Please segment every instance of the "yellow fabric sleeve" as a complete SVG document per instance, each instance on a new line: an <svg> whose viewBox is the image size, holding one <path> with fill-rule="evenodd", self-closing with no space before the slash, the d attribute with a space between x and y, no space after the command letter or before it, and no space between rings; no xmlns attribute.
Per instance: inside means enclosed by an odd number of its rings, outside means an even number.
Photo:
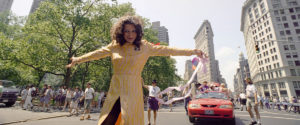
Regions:
<svg viewBox="0 0 300 125"><path fill-rule="evenodd" d="M113 42L108 45L97 50L90 52L79 57L77 57L75 58L78 64L94 60L96 60L107 57L107 56L111 56L113 47Z"/></svg>
<svg viewBox="0 0 300 125"><path fill-rule="evenodd" d="M192 49L181 49L167 46L161 45L153 45L152 43L145 41L144 42L148 47L150 52L150 56L190 56L195 54L195 51Z"/></svg>

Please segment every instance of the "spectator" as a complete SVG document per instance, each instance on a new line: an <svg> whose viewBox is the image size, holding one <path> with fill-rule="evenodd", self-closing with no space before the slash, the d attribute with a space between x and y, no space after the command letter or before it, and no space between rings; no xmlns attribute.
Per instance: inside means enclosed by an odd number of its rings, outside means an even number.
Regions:
<svg viewBox="0 0 300 125"><path fill-rule="evenodd" d="M66 96L65 101L63 111L66 111L66 108L69 108L70 106L72 96L72 92L71 88L67 88L69 89L65 90L66 95L65 98Z"/></svg>
<svg viewBox="0 0 300 125"><path fill-rule="evenodd" d="M44 95L44 107L43 105L44 109L45 113L46 112L50 110L49 107L50 100L51 100L53 96L53 92L52 87L51 85L48 85L48 87Z"/></svg>
<svg viewBox="0 0 300 125"><path fill-rule="evenodd" d="M28 85L30 86L28 92L25 102L23 109L25 110L26 108L27 110L29 105L30 107L31 111L33 108L32 100L32 96L34 92L35 91L36 91L35 87L32 85Z"/></svg>
<svg viewBox="0 0 300 125"><path fill-rule="evenodd" d="M242 112L245 106L246 108L246 100L247 102L246 96L244 92L243 92L238 96L240 96L241 102L240 101L241 105L241 110Z"/></svg>
<svg viewBox="0 0 300 125"><path fill-rule="evenodd" d="M80 94L79 89L80 88L76 87L74 93L73 91L71 98L72 96L72 98L69 111L70 115L69 113L69 116L75 115L74 114L78 116L79 113L78 108L78 104L80 99L81 93ZM73 113L74 111L72 110L75 110L75 113Z"/></svg>
<svg viewBox="0 0 300 125"><path fill-rule="evenodd" d="M93 97L94 99L94 94L95 92L93 88L91 88L91 84L89 83L87 83L87 87L84 93L84 112L80 119L80 120L84 120L85 114L89 115L85 118L88 119L92 118L91 117L90 115L91 105L90 107Z"/></svg>
<svg viewBox="0 0 300 125"><path fill-rule="evenodd" d="M26 86L26 88L22 90L21 94L21 98L22 98L20 103L22 108L24 104L28 93L29 87L30 86Z"/></svg>

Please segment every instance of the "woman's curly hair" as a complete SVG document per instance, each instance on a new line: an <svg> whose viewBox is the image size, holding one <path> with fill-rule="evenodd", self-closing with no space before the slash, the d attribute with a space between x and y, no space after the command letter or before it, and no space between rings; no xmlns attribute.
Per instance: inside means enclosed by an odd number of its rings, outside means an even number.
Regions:
<svg viewBox="0 0 300 125"><path fill-rule="evenodd" d="M134 25L136 30L137 36L134 42L133 43L135 46L135 50L140 50L141 41L144 33L143 32L143 23L140 17L136 16L124 16L120 18L117 23L115 23L113 27L111 29L111 36L112 40L117 40L115 41L121 45L119 46L123 46L126 42L125 38L123 36L125 24L132 24Z"/></svg>

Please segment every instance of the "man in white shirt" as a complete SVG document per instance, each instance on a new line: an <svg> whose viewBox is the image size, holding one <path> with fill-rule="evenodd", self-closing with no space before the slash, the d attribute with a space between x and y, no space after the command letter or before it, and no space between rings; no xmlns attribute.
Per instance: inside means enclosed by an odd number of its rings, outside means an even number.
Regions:
<svg viewBox="0 0 300 125"><path fill-rule="evenodd" d="M243 92L239 95L240 99L241 103L240 101L241 107L241 111L243 111L243 110L246 105L246 100L247 102L246 96L244 92Z"/></svg>
<svg viewBox="0 0 300 125"><path fill-rule="evenodd" d="M29 105L31 110L33 108L32 99L32 94L35 90L36 91L35 87L32 86L34 85L30 85L27 95L23 109L28 109L28 105Z"/></svg>
<svg viewBox="0 0 300 125"><path fill-rule="evenodd" d="M148 104L148 125L151 125L150 118L151 120L151 110L153 110L154 118L154 125L156 124L157 111L159 108L158 99L157 101L156 96L157 98L160 91L160 89L157 85L157 84L156 80L153 80L152 82L152 86L143 85L144 87L144 88L148 89L149 93Z"/></svg>
<svg viewBox="0 0 300 125"><path fill-rule="evenodd" d="M246 104L247 108L248 111L252 121L251 121L250 125L253 125L257 123L259 125L261 125L260 115L258 111L258 106L257 91L251 79L250 78L246 78L246 83L248 84L246 90L246 94L247 100ZM255 121L253 113L251 109L253 106L256 114L257 122Z"/></svg>
<svg viewBox="0 0 300 125"><path fill-rule="evenodd" d="M85 89L84 96L83 96L85 100L84 103L84 107L85 111L83 115L81 116L80 120L84 120L85 114L89 114L88 115L86 119L90 119L91 118L90 116L90 112L91 106L90 106L92 101L94 97L94 94L95 92L93 88L91 88L91 84L89 83L87 83L87 88Z"/></svg>

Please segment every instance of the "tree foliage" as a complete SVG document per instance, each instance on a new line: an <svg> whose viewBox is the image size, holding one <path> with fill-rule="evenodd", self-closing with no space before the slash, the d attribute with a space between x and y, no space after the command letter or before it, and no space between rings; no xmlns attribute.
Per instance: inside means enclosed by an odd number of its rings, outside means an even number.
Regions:
<svg viewBox="0 0 300 125"><path fill-rule="evenodd" d="M116 1L108 2L101 0L50 0L41 3L39 7L34 13L30 15L25 23L14 21L16 23L10 23L7 18L1 18L0 42L1 46L0 55L0 64L6 67L0 69L0 70L11 75L18 75L20 84L26 84L31 82L39 85L46 74L50 74L65 77L61 83L71 87L78 86L84 88L86 82L94 82L93 86L97 89L108 90L111 77L112 77L112 66L110 58L106 58L96 61L89 62L79 65L74 68L65 68L65 65L70 63L70 58L74 56L79 56L106 45L111 42L110 33L110 29L114 21L120 17L129 13L135 15L135 11L130 3L120 4ZM160 86L164 88L173 84L180 79L175 73L175 60L168 57L151 57L148 61L142 75L147 84L155 78L161 83ZM146 35L143 37L149 41L158 42L156 35L151 29L151 25L149 19L144 19L145 25L144 30ZM10 76L4 76L0 79L6 79Z"/></svg>

